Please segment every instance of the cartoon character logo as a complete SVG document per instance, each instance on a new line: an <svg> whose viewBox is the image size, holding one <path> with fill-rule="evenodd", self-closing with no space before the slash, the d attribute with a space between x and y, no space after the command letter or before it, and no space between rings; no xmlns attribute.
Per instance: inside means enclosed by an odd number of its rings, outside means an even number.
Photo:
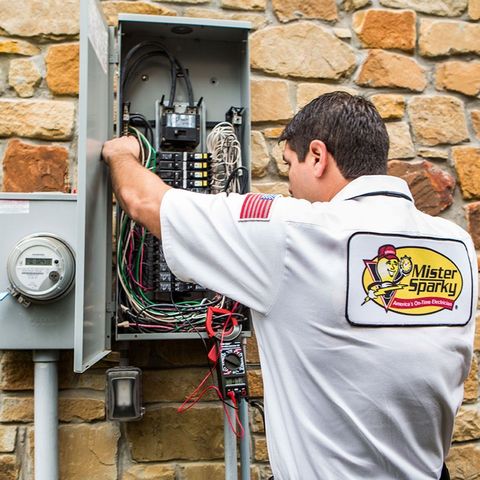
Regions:
<svg viewBox="0 0 480 480"><path fill-rule="evenodd" d="M390 305L395 297L396 291L407 287L409 285L400 283L402 279L411 273L413 266L411 258L405 255L398 259L395 247L388 244L381 246L378 250L378 254L375 260L364 260L365 265L374 281L368 285L368 292L362 305L371 300L380 300L383 304L386 311L388 311Z"/></svg>
<svg viewBox="0 0 480 480"><path fill-rule="evenodd" d="M386 312L392 311L405 315L428 315L443 310L453 310L463 287L462 275L457 266L445 255L428 247L414 246L395 247L391 244L384 244L378 248L377 256L372 259L364 259L365 268L362 275L362 282L365 295L362 305L372 302L384 308Z"/></svg>

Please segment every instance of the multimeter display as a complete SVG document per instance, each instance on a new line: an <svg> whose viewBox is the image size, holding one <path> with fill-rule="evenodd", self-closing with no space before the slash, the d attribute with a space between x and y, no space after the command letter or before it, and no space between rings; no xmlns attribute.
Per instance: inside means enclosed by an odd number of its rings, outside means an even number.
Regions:
<svg viewBox="0 0 480 480"><path fill-rule="evenodd" d="M26 258L25 261L25 265L29 265L46 266L52 265L52 258Z"/></svg>

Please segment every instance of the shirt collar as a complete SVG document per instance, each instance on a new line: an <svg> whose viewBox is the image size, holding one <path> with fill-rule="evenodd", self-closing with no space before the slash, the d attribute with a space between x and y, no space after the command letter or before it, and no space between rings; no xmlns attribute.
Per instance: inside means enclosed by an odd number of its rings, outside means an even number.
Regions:
<svg viewBox="0 0 480 480"><path fill-rule="evenodd" d="M350 199L361 195L374 193L375 192L385 192L401 194L408 196L413 202L413 198L407 183L402 179L397 177L385 175L364 175L353 180L349 183L332 198L332 201L341 201Z"/></svg>

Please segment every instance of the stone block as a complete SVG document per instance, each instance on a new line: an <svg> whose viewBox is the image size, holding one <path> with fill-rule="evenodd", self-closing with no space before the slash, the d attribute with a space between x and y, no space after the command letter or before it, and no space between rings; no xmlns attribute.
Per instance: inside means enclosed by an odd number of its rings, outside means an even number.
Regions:
<svg viewBox="0 0 480 480"><path fill-rule="evenodd" d="M452 157L457 173L463 197L466 199L473 199L480 198L480 148L476 147L452 147Z"/></svg>
<svg viewBox="0 0 480 480"><path fill-rule="evenodd" d="M103 395L95 395L87 393L73 392L74 393L69 392L60 394L58 409L59 407L59 419L64 422L80 421L85 422L90 422L98 420L103 420L105 416L105 401Z"/></svg>
<svg viewBox="0 0 480 480"><path fill-rule="evenodd" d="M471 24L466 22L426 19L420 20L419 39L419 51L422 56L431 57L446 55L473 53L480 54L480 24Z"/></svg>
<svg viewBox="0 0 480 480"><path fill-rule="evenodd" d="M299 110L313 100L319 96L327 93L331 93L337 91L341 91L349 93L353 95L359 94L357 90L353 88L340 85L327 84L321 83L299 83L297 89L297 110Z"/></svg>
<svg viewBox="0 0 480 480"><path fill-rule="evenodd" d="M366 59L362 66L358 77L356 83L362 86L375 88L379 87L400 88L420 92L424 90L427 84L427 81L425 69L412 58L402 55L388 52L381 50L370 50Z"/></svg>
<svg viewBox="0 0 480 480"><path fill-rule="evenodd" d="M18 480L18 476L20 471L15 455L0 455L0 478L3 480Z"/></svg>
<svg viewBox="0 0 480 480"><path fill-rule="evenodd" d="M67 37L79 35L79 0L0 0L0 31L8 35L22 37L39 37L43 39L50 39L55 40Z"/></svg>
<svg viewBox="0 0 480 480"><path fill-rule="evenodd" d="M223 459L223 409L218 403L212 404L198 404L183 414L178 414L176 406L164 406L147 409L145 416L140 422L131 422L126 425L128 442L130 443L132 459L138 462L147 462L175 460L186 460L190 461Z"/></svg>
<svg viewBox="0 0 480 480"><path fill-rule="evenodd" d="M428 14L442 16L459 16L466 10L467 0L380 0L380 3L384 6L396 8L410 8L417 11Z"/></svg>
<svg viewBox="0 0 480 480"><path fill-rule="evenodd" d="M33 390L34 384L34 370L31 351L5 351L0 359L0 390L8 391L27 390Z"/></svg>
<svg viewBox="0 0 480 480"><path fill-rule="evenodd" d="M252 330L252 337L251 337L247 339L246 352L246 360L248 364L259 364L260 362L258 346L254 332Z"/></svg>
<svg viewBox="0 0 480 480"><path fill-rule="evenodd" d="M478 472L480 472L480 445L473 443L472 444L458 445L454 444L450 450L446 460L446 463L450 473L450 478L454 480L473 480L478 478Z"/></svg>
<svg viewBox="0 0 480 480"><path fill-rule="evenodd" d="M56 146L34 145L21 142L20 140L14 139L9 142L4 155L3 164L4 177L3 182L5 191L18 192L63 191L68 167L68 150L63 147Z"/></svg>
<svg viewBox="0 0 480 480"><path fill-rule="evenodd" d="M262 415L259 410L259 409L250 405L249 409L250 415L249 419L250 417L251 429L252 433L265 433L265 427Z"/></svg>
<svg viewBox="0 0 480 480"><path fill-rule="evenodd" d="M223 463L196 463L194 464L180 464L178 467L179 474L179 478L187 480L225 480L225 469Z"/></svg>
<svg viewBox="0 0 480 480"><path fill-rule="evenodd" d="M118 425L111 423L98 423L87 425L60 425L59 430L59 443L60 451L59 456L60 478L71 480L100 479L112 479L117 478L117 467L118 443L120 436Z"/></svg>
<svg viewBox="0 0 480 480"><path fill-rule="evenodd" d="M284 162L283 157L283 145L279 145L278 143L274 143L271 150L271 155L273 158L277 167L277 172L280 177L289 177L289 169L288 165Z"/></svg>
<svg viewBox="0 0 480 480"><path fill-rule="evenodd" d="M403 95L389 94L378 94L370 96L370 101L372 102L382 118L386 120L399 119L403 118L405 111L405 98Z"/></svg>
<svg viewBox="0 0 480 480"><path fill-rule="evenodd" d="M415 156L415 152L408 123L404 122L394 122L392 123L387 123L386 126L390 141L390 146L388 156L389 159L399 159L412 158Z"/></svg>
<svg viewBox="0 0 480 480"><path fill-rule="evenodd" d="M480 138L480 110L472 110L471 113L471 120L475 135L479 140Z"/></svg>
<svg viewBox="0 0 480 480"><path fill-rule="evenodd" d="M468 16L473 20L479 20L480 18L480 0L469 0L468 7Z"/></svg>
<svg viewBox="0 0 480 480"><path fill-rule="evenodd" d="M268 139L278 139L281 135L284 129L284 127L273 127L271 128L267 128L263 130L264 137Z"/></svg>
<svg viewBox="0 0 480 480"><path fill-rule="evenodd" d="M49 47L45 58L46 64L46 79L48 87L54 95L78 95L79 91L79 43L56 45Z"/></svg>
<svg viewBox="0 0 480 480"><path fill-rule="evenodd" d="M429 159L446 160L448 159L448 151L439 149L419 148L417 151L417 155L423 158Z"/></svg>
<svg viewBox="0 0 480 480"><path fill-rule="evenodd" d="M476 249L480 249L480 202L475 202L469 204L465 206L467 222L467 227L470 234L473 240Z"/></svg>
<svg viewBox="0 0 480 480"><path fill-rule="evenodd" d="M248 368L247 375L249 390L250 397L263 397L263 382L261 370L258 368Z"/></svg>
<svg viewBox="0 0 480 480"><path fill-rule="evenodd" d="M144 402L148 403L161 402L183 402L186 398L192 394L208 373L210 369L206 368L179 368L168 370L143 370L143 390ZM203 396L203 400L216 400L218 396L212 391ZM215 380L209 379L205 386L212 385Z"/></svg>
<svg viewBox="0 0 480 480"><path fill-rule="evenodd" d="M415 47L416 37L416 14L412 11L403 11L399 12L386 10L373 9L356 12L353 17L353 27L363 47L367 48L394 49L409 51L413 51Z"/></svg>
<svg viewBox="0 0 480 480"><path fill-rule="evenodd" d="M116 26L118 22L118 13L129 13L149 15L177 16L177 12L176 11L163 6L153 4L141 1L119 1L113 0L111 1L102 1L102 8L108 24L111 26Z"/></svg>
<svg viewBox="0 0 480 480"><path fill-rule="evenodd" d="M410 162L398 160L393 160L388 163L388 174L403 178L408 184L414 198L416 207L420 210L431 215L437 215L450 206L453 202L453 193L455 186L455 180L450 174L431 163L427 161L420 161Z"/></svg>
<svg viewBox="0 0 480 480"><path fill-rule="evenodd" d="M297 22L283 26L268 27L254 33L251 37L251 68L282 76L290 76L300 78L337 79L351 74L356 66L356 59L354 51L351 47L337 38L321 26L308 22Z"/></svg>
<svg viewBox="0 0 480 480"><path fill-rule="evenodd" d="M163 4L164 3L183 4L206 4L211 3L211 0L161 0ZM156 0L154 1L158 1L160 0Z"/></svg>
<svg viewBox="0 0 480 480"><path fill-rule="evenodd" d="M0 452L5 453L10 453L14 451L17 437L17 426L12 426L0 425Z"/></svg>
<svg viewBox="0 0 480 480"><path fill-rule="evenodd" d="M343 0L343 4L342 5L345 11L349 12L352 11L357 10L371 4L371 0Z"/></svg>
<svg viewBox="0 0 480 480"><path fill-rule="evenodd" d="M267 145L265 140L261 132L257 131L252 131L251 136L251 154L252 158L251 171L253 177L262 177L266 175L268 167L270 160Z"/></svg>
<svg viewBox="0 0 480 480"><path fill-rule="evenodd" d="M480 62L449 61L437 66L436 70L435 83L437 90L449 90L465 94L471 96L477 96L480 92Z"/></svg>
<svg viewBox="0 0 480 480"><path fill-rule="evenodd" d="M472 403L477 402L479 397L479 393L478 362L475 356L472 357L472 363L470 368L469 373L464 383L464 392L463 403Z"/></svg>
<svg viewBox="0 0 480 480"><path fill-rule="evenodd" d="M267 3L266 0L221 0L221 7L226 9L249 10L264 11Z"/></svg>
<svg viewBox="0 0 480 480"><path fill-rule="evenodd" d="M174 465L156 464L136 464L126 469L125 473L122 477L122 480L177 480Z"/></svg>
<svg viewBox="0 0 480 480"><path fill-rule="evenodd" d="M284 196L290 196L288 182L278 181L280 182L253 182L251 191L257 193L265 193L280 194Z"/></svg>
<svg viewBox="0 0 480 480"><path fill-rule="evenodd" d="M452 96L424 96L420 97L415 97L408 103L408 114L410 118L414 135L417 142L423 145L429 146L433 146L441 144L456 144L468 139L468 134L464 109L464 105L462 101Z"/></svg>
<svg viewBox="0 0 480 480"><path fill-rule="evenodd" d="M74 373L71 367L71 363L61 363L59 366L59 385L60 389L86 389L98 391L103 391L105 388L105 370L103 369L91 368L82 374Z"/></svg>
<svg viewBox="0 0 480 480"><path fill-rule="evenodd" d="M250 22L252 25L252 30L256 30L265 27L269 22L267 16L261 13L240 12L224 11L194 7L186 8L184 15L190 17L201 18L222 19L244 21Z"/></svg>
<svg viewBox="0 0 480 480"><path fill-rule="evenodd" d="M348 28L333 28L332 30L336 37L340 39L343 39L348 40L352 38L352 33L350 29Z"/></svg>
<svg viewBox="0 0 480 480"><path fill-rule="evenodd" d="M37 55L40 53L40 49L36 46L29 42L23 40L17 39L2 38L0 41L0 54L13 54L17 55L30 56Z"/></svg>
<svg viewBox="0 0 480 480"><path fill-rule="evenodd" d="M75 103L64 101L36 100L18 100L4 99L0 101L0 137L6 137L15 136L48 140L68 140L72 138L75 115Z"/></svg>
<svg viewBox="0 0 480 480"><path fill-rule="evenodd" d="M35 88L40 84L42 77L40 71L36 63L28 59L15 59L10 62L9 75L9 85L14 89L18 96L25 98L34 96Z"/></svg>
<svg viewBox="0 0 480 480"><path fill-rule="evenodd" d="M34 404L33 397L19 396L9 396L3 395L0 400L0 422L32 422L34 417Z"/></svg>
<svg viewBox="0 0 480 480"><path fill-rule="evenodd" d="M338 16L335 0L272 0L272 6L275 14L281 22L288 22L292 20L305 19L314 19L332 21L337 20Z"/></svg>
<svg viewBox="0 0 480 480"><path fill-rule="evenodd" d="M273 122L286 121L290 119L293 115L293 108L290 101L289 88L289 83L284 80L256 79L251 79L251 106L252 122L264 122L269 121Z"/></svg>
<svg viewBox="0 0 480 480"><path fill-rule="evenodd" d="M264 436L259 436L255 435L253 439L254 447L254 458L256 462L268 462L269 460L266 439Z"/></svg>

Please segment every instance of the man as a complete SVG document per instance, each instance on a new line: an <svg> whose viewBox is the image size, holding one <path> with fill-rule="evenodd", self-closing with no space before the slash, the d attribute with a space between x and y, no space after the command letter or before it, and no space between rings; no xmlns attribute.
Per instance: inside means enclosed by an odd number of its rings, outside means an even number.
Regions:
<svg viewBox="0 0 480 480"><path fill-rule="evenodd" d="M475 251L467 234L453 223L417 211L405 181L385 175L389 139L384 124L372 104L360 97L338 92L321 96L302 109L286 127L280 139L285 141L284 160L288 167L291 198L249 195L204 195L172 189L137 163L138 148L133 139L123 138L105 143L103 155L110 168L116 196L129 215L162 239L167 263L178 278L194 281L230 297L252 308L264 379L267 444L275 480L356 479L439 479L450 444L455 414L462 401L463 385L471 361L477 291ZM380 264L393 255L398 258L399 275L384 283Z"/></svg>

